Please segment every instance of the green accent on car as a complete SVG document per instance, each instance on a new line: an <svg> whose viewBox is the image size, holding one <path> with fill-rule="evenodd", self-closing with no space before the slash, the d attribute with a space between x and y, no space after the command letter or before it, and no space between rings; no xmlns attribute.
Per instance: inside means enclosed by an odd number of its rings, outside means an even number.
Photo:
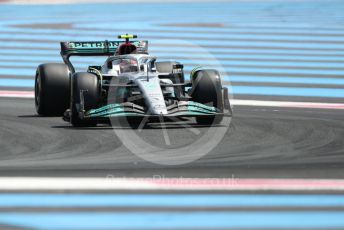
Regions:
<svg viewBox="0 0 344 230"><path fill-rule="evenodd" d="M123 104L110 104L105 106L104 106L97 109L93 109L87 112L86 111L85 117L105 117L136 116L141 116L150 115L140 111L134 107L127 106L123 106ZM167 115L167 116L172 115L179 116L202 115L214 115L218 113L218 110L214 107L191 101L189 101L186 105L182 105L180 106L181 110L168 114ZM184 110L183 107L188 107ZM130 111L131 107L134 110Z"/></svg>
<svg viewBox="0 0 344 230"><path fill-rule="evenodd" d="M108 105L107 105L97 109L93 109L89 111L85 114L87 118L88 117L106 117L110 115L117 114L122 114L127 112L124 110L124 106L123 106L120 104L110 104Z"/></svg>
<svg viewBox="0 0 344 230"><path fill-rule="evenodd" d="M195 109L195 107L197 111L198 110L203 109L209 112L211 112L216 113L217 111L218 110L214 107L205 105L197 102L189 101L188 103L189 109Z"/></svg>

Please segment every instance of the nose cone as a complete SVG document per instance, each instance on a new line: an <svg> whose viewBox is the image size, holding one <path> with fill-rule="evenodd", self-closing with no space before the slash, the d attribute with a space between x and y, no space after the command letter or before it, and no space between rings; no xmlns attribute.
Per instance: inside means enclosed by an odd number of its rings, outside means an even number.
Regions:
<svg viewBox="0 0 344 230"><path fill-rule="evenodd" d="M136 82L140 89L144 97L146 104L149 108L149 113L154 115L167 114L167 110L163 94L161 88L160 83L160 79L156 76L149 78L149 80L145 79L142 78L137 80L137 82Z"/></svg>

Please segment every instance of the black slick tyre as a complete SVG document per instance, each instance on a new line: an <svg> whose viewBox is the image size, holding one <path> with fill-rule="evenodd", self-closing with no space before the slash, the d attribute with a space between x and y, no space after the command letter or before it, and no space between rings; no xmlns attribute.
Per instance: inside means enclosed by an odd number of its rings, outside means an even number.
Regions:
<svg viewBox="0 0 344 230"><path fill-rule="evenodd" d="M221 112L223 112L223 103L222 86L221 82L220 75L217 70L208 69L203 70L199 70L194 73L191 80L192 80L193 87L191 92L191 96L194 101L199 103L204 104L215 107ZM217 115L215 116L200 116L196 117L197 124L203 125L207 125L218 124L222 121L223 115Z"/></svg>
<svg viewBox="0 0 344 230"><path fill-rule="evenodd" d="M85 120L81 118L79 113L81 109L81 92L83 92L84 102L84 110L86 111L97 108L99 104L100 98L100 88L98 79L96 75L89 73L77 73L72 76L72 97L71 120L71 124L76 127L83 127L96 126L97 122L90 120Z"/></svg>

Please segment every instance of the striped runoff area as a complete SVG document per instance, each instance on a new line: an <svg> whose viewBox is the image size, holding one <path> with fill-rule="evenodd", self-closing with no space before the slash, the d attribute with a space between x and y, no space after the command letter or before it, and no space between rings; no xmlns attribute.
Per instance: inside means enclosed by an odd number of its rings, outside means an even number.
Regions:
<svg viewBox="0 0 344 230"><path fill-rule="evenodd" d="M21 209L19 212L8 211L0 214L0 222L4 226L10 226L14 229L71 229L90 229L94 230L107 229L214 229L340 229L344 227L343 214L344 216L344 195L249 195L229 194L225 195L195 194L93 194L39 194L26 193L22 194L0 194L0 202L2 206L2 213L6 210Z"/></svg>
<svg viewBox="0 0 344 230"><path fill-rule="evenodd" d="M11 227L10 229L141 229L290 229L344 229L344 195L334 193L326 195L322 192L342 192L344 188L344 180L281 179L198 178L116 178L112 177L102 178L43 178L28 177L24 178L0 178L1 187L0 200L0 227ZM238 191L252 191L259 192L255 194L239 194ZM314 194L302 194L310 189ZM274 191L285 191L281 194L270 193ZM15 190L17 193L8 193Z"/></svg>
<svg viewBox="0 0 344 230"><path fill-rule="evenodd" d="M255 1L223 1L218 3L196 2L191 1L186 3L174 2L164 3L150 2L143 4L138 2L111 4L29 5L2 4L0 10L0 90L8 92L0 96L14 95L18 91L33 91L35 69L42 62L61 62L59 51L59 42L75 40L112 40L119 34L128 32L138 34L140 38L150 40L150 53L164 60L177 60L185 64L186 76L197 65L220 69L226 85L232 84L231 91L237 101L250 100L261 104L265 101L279 101L325 103L341 104L344 97L344 33L342 29L344 6L340 0L323 1L317 0L311 2L307 0L296 1L270 1L259 0ZM85 70L88 65L101 64L105 58L84 57L72 59L79 70ZM20 97L27 94L19 94L15 97Z"/></svg>

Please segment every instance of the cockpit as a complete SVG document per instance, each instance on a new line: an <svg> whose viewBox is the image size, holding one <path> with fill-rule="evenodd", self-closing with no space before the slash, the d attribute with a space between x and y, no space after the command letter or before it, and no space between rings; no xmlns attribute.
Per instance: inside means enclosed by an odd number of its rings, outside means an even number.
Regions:
<svg viewBox="0 0 344 230"><path fill-rule="evenodd" d="M129 56L125 56L117 57L116 56L108 58L106 62L107 68L107 72L116 76L117 76L124 73L133 73L141 71L151 71L155 68L154 67L155 58L150 57L146 57L136 58L138 57L127 55Z"/></svg>
<svg viewBox="0 0 344 230"><path fill-rule="evenodd" d="M112 65L115 66L117 66L120 71L120 73L135 72L139 71L138 70L138 63L136 59L134 58L119 58L121 59L116 59L112 61Z"/></svg>
<svg viewBox="0 0 344 230"><path fill-rule="evenodd" d="M124 73L134 72L138 72L139 70L138 62L136 58L128 56L129 57L113 57L109 58L106 62L108 73L110 73L114 75L118 75Z"/></svg>

